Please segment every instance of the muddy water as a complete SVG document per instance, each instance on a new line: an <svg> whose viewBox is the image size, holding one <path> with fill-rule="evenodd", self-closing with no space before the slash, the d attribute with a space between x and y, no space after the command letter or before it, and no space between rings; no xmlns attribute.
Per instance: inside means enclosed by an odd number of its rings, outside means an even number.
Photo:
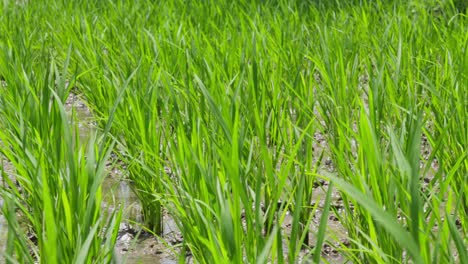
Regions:
<svg viewBox="0 0 468 264"><path fill-rule="evenodd" d="M166 264L178 263L174 259L174 254L155 238L151 236L147 236L139 240L135 239L138 228L123 222L119 234L119 238L116 248L116 253L119 258L119 263ZM104 182L103 187L104 198L103 207L108 210L113 210L117 204L123 205L124 211L124 221L131 221L135 223L141 222L141 209L136 196L134 195L126 181L122 180L123 172L109 167L109 175ZM70 118L73 114L80 123L78 123L80 142L85 143L94 132L94 123L93 118L89 110L83 102L75 95L71 94L66 102L65 107ZM0 212L0 264L4 263L4 259L1 255L5 250L8 233L8 228L4 217ZM167 219L165 229L167 230L165 235L170 236L171 232L176 232L174 221L171 219ZM3 168L7 175L14 175L13 167L7 162L3 160ZM0 209L3 208L4 201L0 198Z"/></svg>
<svg viewBox="0 0 468 264"><path fill-rule="evenodd" d="M8 234L7 229L7 224L3 215L0 215L0 252L5 252L7 237ZM4 208L3 207L3 200L0 200L0 207ZM0 263L4 263L4 259L0 257Z"/></svg>
<svg viewBox="0 0 468 264"><path fill-rule="evenodd" d="M113 210L118 205L123 206L123 223L121 224L115 252L119 257L119 263L126 263L131 264L135 263L146 264L168 264L177 263L174 259L175 254L170 251L167 246L161 243L153 236L141 234L139 239L137 238L138 234L141 230L137 224L142 222L141 212L141 208L137 198L132 191L128 183L123 179L124 175L123 170L108 167L108 176L103 184L103 191L104 195L103 208L109 210ZM81 99L72 93L66 103L66 109L70 116L74 113L78 122L80 142L85 142L94 132L95 124L91 113ZM166 216L165 223L165 236L170 236L172 232L177 232L175 226L174 221Z"/></svg>
<svg viewBox="0 0 468 264"><path fill-rule="evenodd" d="M4 259L1 256L1 252L5 252L8 233L8 228L6 220L1 212L0 213L0 263L5 263ZM13 169L10 163L3 160L3 157L0 157L1 166L0 169L4 170L4 172L8 175L12 175L13 171ZM2 210L4 205L4 201L1 196L0 199L0 210ZM0 144L2 144L1 141Z"/></svg>

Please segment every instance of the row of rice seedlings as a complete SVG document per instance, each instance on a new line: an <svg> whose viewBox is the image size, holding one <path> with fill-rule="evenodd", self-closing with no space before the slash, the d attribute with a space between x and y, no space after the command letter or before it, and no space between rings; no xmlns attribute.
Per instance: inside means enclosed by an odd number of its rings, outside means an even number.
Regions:
<svg viewBox="0 0 468 264"><path fill-rule="evenodd" d="M187 75L194 77L187 80L181 88L190 91L186 103L190 109L188 126L181 122L174 133L178 136L171 141L171 167L177 179L181 180L180 185L176 185L173 192L178 199L173 201L177 207L170 209L180 223L186 244L197 260L206 263L224 261L240 262L244 261L253 262L277 261L281 263L285 260L283 244L287 234L281 225L290 208L295 207L294 227L291 231L291 248L288 261L294 261L300 252L294 248L309 234L309 228L297 228L309 225L312 214L304 218L300 210L308 211L310 203L302 204L303 200L310 201L310 197L304 197L312 191L297 187L286 187L301 176L303 180L311 174L290 174L298 164L297 153L304 148L304 137L312 137L301 130L288 119L290 110L288 100L277 101L284 93L271 87L269 81L276 84L279 80L267 80L260 76L271 70L268 66L258 67L255 50L242 50L246 55L240 66L241 72L238 77L229 77L231 67L238 67L235 58L221 70L215 71L210 69L221 69L216 61L208 58L216 58L217 51L209 46L209 39L195 39L203 44L191 44L193 51L204 45L203 56L194 57L192 52L188 52L187 59L189 65ZM291 198L294 193L305 198ZM277 93L278 97L266 93ZM258 45L253 38L253 46ZM179 105L185 102L178 100ZM220 85L226 89L218 89ZM302 172L310 171L302 168Z"/></svg>
<svg viewBox="0 0 468 264"><path fill-rule="evenodd" d="M468 61L467 47L468 43L468 34L459 35L454 32L467 30L466 17L459 20L455 19L449 30L442 30L436 27L441 42L440 55L437 61L427 66L429 69L421 73L425 91L428 97L428 107L424 110L430 125L424 131L433 150L429 158L430 162L434 157L437 162L438 170L429 183L430 188L423 194L429 199L433 199L435 190L444 195L439 200L435 199L432 205L437 218L447 219L437 225L442 227L445 235L437 238L441 241L450 241L452 234L461 262L468 261L466 250L468 227L467 221L468 211L468 202L467 197L468 187L466 183L468 179L468 99L467 95ZM437 212L435 208L441 207L446 206L444 214ZM433 76L433 81L428 81L428 76ZM456 221L458 226L461 230L455 230ZM459 231L461 239L456 238ZM428 165L425 170L429 170Z"/></svg>
<svg viewBox="0 0 468 264"><path fill-rule="evenodd" d="M157 70L151 64L155 54L151 55L143 49L134 50L140 37L132 34L147 34L142 31L134 31L130 23L126 23L132 19L141 19L139 14L133 13L138 10L142 11L146 9L143 5L138 4L130 8L108 1L101 3L95 3L87 8L78 8L78 13L70 14L73 18L69 26L77 34L72 37L75 49L74 58L80 68L90 69L79 78L78 90L82 92L100 127L104 129L108 128L119 143L116 154L126 165L127 176L132 189L140 201L145 229L159 236L163 233L163 213L161 202L154 195L163 195L163 185L158 172L164 170L163 159L160 155L162 136L166 133L167 129L161 125L159 115L159 95L157 89L157 80L153 79ZM99 9L101 4L107 5L104 9L106 16L99 20L94 19L95 15L94 11ZM118 21L120 12L129 12L128 21ZM148 38L146 43L140 43L147 48L153 48ZM110 117L113 121L112 127L105 127ZM107 37L103 39L103 35L99 30L107 31ZM123 27L128 35L119 35ZM139 20L135 24L143 23ZM114 41L107 41L109 37Z"/></svg>
<svg viewBox="0 0 468 264"><path fill-rule="evenodd" d="M357 261L365 259L376 263L395 263L408 262L410 257L415 263L442 262L452 262L466 258L466 247L460 246L466 243L466 230L457 230L452 223L462 209L461 194L465 192L467 186L461 182L466 175L462 166L466 161L466 148L462 147L465 136L465 122L456 124L458 131L448 131L450 127L444 122L447 112L439 112L428 99L427 94L449 92L452 111L450 115L460 121L465 115L466 104L457 92L456 84L464 79L464 61L450 69L445 65L446 72L462 72L447 78L455 85L446 89L440 77L428 69L435 67L439 72L443 69L441 61L451 61L447 51L441 51L436 45L444 44L438 32L450 32L466 43L463 26L463 18L454 19L452 28L446 28L445 21L428 15L426 10L417 10L413 17L406 18L407 6L396 7L394 13L399 19L389 25L385 31L375 27L375 19L388 19L377 16L372 18L356 8L353 17L362 28L355 28L369 33L367 41L361 38L355 40L353 35L344 35L330 27L324 28L318 48L311 58L322 80L317 83L320 88L320 100L321 114L326 124L332 156L338 171L345 181L336 177L330 177L337 182L345 202L345 216L338 216L347 229L354 251L349 251L348 257ZM422 180L428 177L428 170L420 170L421 134L427 120L438 124L436 131L428 127L424 129L428 134L446 134L439 139L430 137L434 150L432 156L439 157L439 170L434 176L426 190L422 191ZM359 64L363 65L369 80L368 89L359 90ZM363 46L370 57L360 60L353 56L361 52ZM445 46L462 57L466 57L459 46ZM445 146L441 145L444 137L449 137L463 135ZM437 153L457 151L457 155L450 158ZM454 254L451 240L455 242L458 255ZM431 40L434 46L427 44L427 39ZM421 117L424 111L427 118ZM439 119L431 120L434 115Z"/></svg>
<svg viewBox="0 0 468 264"><path fill-rule="evenodd" d="M309 234L308 228L312 216L310 203L313 177L309 166L296 158L301 151L310 153L311 149L307 149L307 144L312 136L307 128L312 126L313 119L306 123L293 122L294 117L300 120L303 108L291 109L291 100L286 87L294 87L293 80L283 77L291 74L287 70L281 75L281 67L297 70L297 61L289 61L293 65L275 64L276 61L287 61L288 53L279 54L275 41L266 37L269 29L260 27L258 21L267 17L250 14L240 19L241 36L230 36L235 43L246 43L241 46L227 44L214 46L210 38L199 38L191 45L192 51L188 57L189 67L195 72L194 79L186 81L204 99L200 104L198 96L191 99L201 106L197 113L211 113L203 123L209 125L214 136L211 140L215 142L231 141L230 145L235 145L233 138L240 138L244 149L236 158L239 168L228 179L232 182L238 181L239 176L246 189L239 192L232 191L233 196L245 197L242 201L247 232L253 234L252 242L244 244L253 249L246 249L246 258L251 262L266 261L265 254L279 262L284 262L283 241L289 234L290 248L288 261L294 261L298 255L300 246ZM289 210L294 211L293 228L288 235L281 224ZM214 59L224 54L231 54L224 59L223 65ZM251 38L245 39L241 32L251 32L255 35ZM234 129L238 124L240 131L236 137L230 135ZM306 184L289 188L290 184L299 181ZM314 156L304 154L310 166ZM278 74L273 76L268 75L274 68L278 69ZM229 149L216 151L220 153L233 153ZM236 115L240 115L240 122L236 124ZM208 35L195 30L195 34ZM271 23L271 28L276 28L277 24ZM275 236L274 241L265 239ZM236 20L229 16L232 21L233 25ZM229 37L220 35L221 39ZM235 217L233 222L239 224ZM305 106L306 111L312 108ZM218 89L220 85L226 89ZM250 212L249 203L253 208ZM240 72L235 70L240 66ZM235 159L229 159L234 164ZM271 246L271 251L265 251Z"/></svg>
<svg viewBox="0 0 468 264"><path fill-rule="evenodd" d="M12 168L7 173L4 166L1 171L3 184L1 191L4 202L3 211L8 227L8 238L3 256L7 263L90 263L94 262L107 263L115 261L114 250L120 219L119 211L107 213L101 207L102 196L101 185L105 175L104 168L112 147L105 138L96 139L94 135L87 143L81 144L75 117L68 118L63 105L73 84L67 82L69 57L61 62L63 69L59 69L55 60L45 48L39 51L34 51L29 48L35 40L24 39L25 35L35 36L30 28L17 24L2 23L2 36L0 60L2 81L0 92L0 135L2 160L11 164ZM25 14L25 23L33 21L31 14Z"/></svg>
<svg viewBox="0 0 468 264"><path fill-rule="evenodd" d="M210 72L221 67L216 59L219 49L233 48L228 45L217 47L208 46L204 51L200 48L211 43L207 35L197 39L196 29L187 30L187 35L154 37L150 30L140 32L128 27L129 34L114 42L108 42L89 35L89 43L76 40L78 64L99 67L80 79L80 85L93 109L107 119L106 113L101 109L109 109L112 101L107 98L116 98L120 92L115 87L128 87L121 93L122 101L116 112L113 132L122 140L127 157L134 158L129 163L129 176L135 191L140 198L145 209L145 219L161 224L160 206L153 207L163 201L170 206L168 210L177 218L190 249L201 260L208 262L228 257L217 253L225 251L228 244L222 246L220 251L217 240L199 241L208 234L193 231L193 227L207 227L223 234L220 225L207 225L206 220L193 224L194 219L206 219L206 211L200 211L193 206L177 206L189 198L207 202L208 210L213 210L219 216L222 208L227 213L223 200L225 195L244 198L239 208L232 208L231 220L236 226L238 241L246 251L230 252L228 259L241 259L246 257L254 261L265 248L265 235L276 236L282 232L273 232L275 226L279 227L289 207L297 208L291 243L290 258L294 258L300 253L296 245L308 237L310 220L312 216L310 208L312 173L307 173L313 166L311 152L311 131L303 131L302 124L312 128L311 123L304 120L311 116L311 107L307 108L307 116L299 117L301 109L297 101L295 117L298 121L289 125L289 131L280 131L281 127L289 122L290 107L286 100L273 108L264 108L278 103L276 98L281 97L280 85L276 86L276 96L271 98L267 80L258 74L266 75L270 68L261 68L253 54L245 57L246 48L238 46L230 61L222 62L227 71ZM249 166L235 171L248 170L243 189L235 191L229 186L224 187L222 196L218 195L215 187L219 184L219 172L213 172L203 193L197 186L205 183L199 177L199 160L205 160L211 169L229 165L216 156L220 153L230 153L232 133L234 110L241 101L245 130L241 135L248 138L241 141L245 144L236 147L242 150L237 166ZM239 56L243 56L241 64L245 76L228 85L233 98L226 98L225 92L217 87L235 79ZM186 137L194 142L185 147L201 144L200 155L189 159L182 158L194 151L179 147ZM102 21L107 25L117 28L137 24L139 17L128 15L127 20L136 19L135 23L121 23L117 21ZM307 181L307 188L291 188L285 193L286 183ZM86 48L97 42L104 43L106 52L100 53ZM175 182L164 174L163 164L168 162L176 180ZM99 25L91 27L87 19L78 23L93 32ZM303 165L295 157L300 148L302 157L311 160ZM208 6L202 4L192 16L211 10ZM276 239L277 255L283 255L282 240ZM276 168L285 158L288 154L290 161L277 172ZM246 241L243 234L243 220L246 224L250 238ZM148 228L157 233L163 231L147 222ZM291 167L303 166L297 173L290 175ZM200 126L199 121L211 132L194 130ZM171 189L174 193L168 198L163 188ZM245 211L245 220L238 217L240 208ZM251 21L246 21L244 32L249 31ZM288 192L298 194L296 199L289 199ZM285 144L293 144L301 147L289 149ZM215 142L220 148L209 147L209 142ZM157 59L159 67L149 66ZM275 116L278 111L283 117L280 121ZM192 43L185 43L184 38L192 38ZM236 180L240 172L229 176ZM217 104L226 104L221 110L217 108ZM233 25L237 21L231 17L229 22ZM290 133L290 140L281 139ZM204 245L208 247L209 254L203 249ZM191 214L180 210L185 207ZM214 151L214 156L208 155L209 151ZM188 183L179 186L178 181ZM229 241L230 237L224 237L223 241ZM271 54L262 54L263 59ZM252 105L257 108L252 114ZM308 143L302 143L305 137ZM114 29L110 27L111 36Z"/></svg>

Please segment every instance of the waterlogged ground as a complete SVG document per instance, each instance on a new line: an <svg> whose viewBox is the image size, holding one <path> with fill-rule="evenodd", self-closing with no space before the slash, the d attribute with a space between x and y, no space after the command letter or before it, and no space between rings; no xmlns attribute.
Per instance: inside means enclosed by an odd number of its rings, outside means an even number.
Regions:
<svg viewBox="0 0 468 264"><path fill-rule="evenodd" d="M138 223L142 223L141 208L137 198L134 194L125 178L125 167L114 166L116 161L114 156L109 162L108 170L109 174L103 185L103 192L106 196L102 206L109 210L115 210L115 206L123 206L124 214L124 220L121 224L115 251L120 258L120 263L157 263L164 264L177 263L178 250L183 238L174 220L168 215L164 214L164 232L162 240L142 230ZM80 142L85 142L94 132L95 123L92 114L83 101L76 94L71 94L65 105L68 115L75 116L78 122ZM335 249L349 244L346 231L335 215L331 213L328 220L327 229L330 240L339 241L333 245L325 243L322 250L322 256L331 263L344 263L345 259ZM315 234L319 225L325 198L329 183L322 181L316 181L313 192L313 201L318 204L318 209L315 213L310 227L309 240L313 244L316 239ZM430 170L423 182L423 188L427 188L438 169L438 164L436 160L429 160L431 152L427 139L423 136L421 154L424 160L421 160L421 168L425 167L427 163L431 163ZM326 137L320 133L315 134L314 156L319 157L322 151L327 151ZM335 168L330 158L324 155L318 174L335 174ZM0 251L4 250L7 233L7 227L4 217L0 214ZM332 194L332 202L331 207L339 213L343 211L343 202L338 192L334 190ZM292 225L292 215L286 215L282 227L285 234L289 235ZM300 256L302 263L307 263L311 252L303 249ZM7 175L13 175L12 166L7 162L3 160L3 167ZM190 254L186 254L186 261L192 263ZM286 240L283 250L286 255L288 251ZM3 200L0 199L0 205L3 206ZM367 84L363 82L363 88ZM0 259L1 264L4 259Z"/></svg>
<svg viewBox="0 0 468 264"><path fill-rule="evenodd" d="M123 174L121 170L115 169L109 167L109 177L107 177L103 185L103 193L107 194L103 206L110 210L115 210L114 205L119 204L124 206L125 220L121 225L116 248L116 252L120 258L120 262L129 264L138 263L166 264L177 263L175 249L171 249L178 245L182 239L174 221L166 215L165 218L165 230L164 239L168 244L161 243L158 239L151 235L142 231L138 224L141 222L141 209L137 199L131 190L126 181L122 179ZM78 125L81 141L84 142L94 131L94 124L92 115L84 103L78 96L71 94L68 99L65 106L69 116L75 115L79 121ZM0 214L0 252L4 252L8 233L7 224L2 214ZM3 168L6 174L13 177L14 173L10 163L3 159ZM3 201L0 197L0 208L3 208ZM0 263L4 263L4 258L0 258Z"/></svg>
<svg viewBox="0 0 468 264"><path fill-rule="evenodd" d="M121 225L116 248L116 252L120 257L122 262L129 263L177 263L177 257L178 247L183 239L174 220L168 215L164 215L164 230L163 239L159 239L152 235L142 231L138 224L142 221L141 216L141 209L137 198L132 192L128 182L124 180L125 174L125 168L109 168L109 176L104 183L104 193L108 194L104 206L111 209L116 204L124 205L124 221ZM340 255L336 249L342 246L347 246L349 243L346 231L334 214L330 212L327 227L327 232L331 241L340 241L332 245L325 243L322 250L322 256L331 263L345 263L345 258ZM313 192L313 199L318 205L318 210L315 214L310 227L309 241L313 244L316 240L315 234L318 228L324 204L328 183L318 181ZM68 105L73 106L80 120L80 137L84 139L93 131L92 115L82 101L73 95ZM421 162L422 169L427 163L431 163L430 171L424 180L423 188L430 184L432 175L438 171L438 164L436 160L429 160L431 151L427 139L423 138L421 153L423 158ZM322 151L327 149L326 138L320 133L315 133L314 137L316 143L314 147L315 156L319 156ZM323 175L336 173L332 161L326 155L318 172ZM339 213L343 211L343 202L338 192L334 190L332 197L333 201L331 207ZM286 215L282 228L287 235L291 232L292 215ZM303 249L301 262L308 263L308 258L311 252ZM288 252L287 243L284 243L284 254ZM188 253L186 260L191 263L191 257Z"/></svg>
<svg viewBox="0 0 468 264"><path fill-rule="evenodd" d="M3 215L3 214L0 213L0 252L4 252L5 250L8 233L8 229L7 225L6 220ZM3 160L2 161L2 169L9 175L11 175L12 171L11 165L7 162ZM0 209L3 209L4 204L4 200L0 197ZM4 258L1 257L1 254L0 256L0 263L5 263Z"/></svg>
<svg viewBox="0 0 468 264"><path fill-rule="evenodd" d="M177 257L178 247L183 239L174 220L168 215L164 215L164 232L163 239L159 239L154 236L143 231L138 224L142 222L140 205L137 198L132 192L128 182L123 179L125 168L118 169L109 167L109 175L103 185L104 192L107 196L103 206L109 209L113 209L115 204L120 204L124 206L124 221L121 225L116 248L116 252L123 263L159 263L164 264L177 263ZM80 131L80 138L84 140L93 132L94 123L90 112L82 100L73 93L69 98L66 105L69 113L73 110L80 121L79 125ZM347 244L346 231L335 216L330 215L328 221L328 231L337 237L342 244ZM323 256L331 263L344 263L344 258L334 249L340 245L325 244L322 251ZM315 185L313 200L322 208L328 186L325 182ZM319 225L321 214L320 208L316 213L311 224L309 238L312 243L316 240L314 235ZM317 144L314 149L318 157L326 144L324 136L318 133L315 136ZM334 173L334 168L330 160L326 157L321 169L321 174ZM334 191L332 196L333 200L332 206L339 211L342 210L342 202L338 192ZM282 228L287 235L291 232L292 215L286 215ZM304 249L301 255L303 262L307 263L307 256L311 253ZM289 250L284 242L284 254ZM188 253L186 261L191 262L191 257Z"/></svg>
<svg viewBox="0 0 468 264"><path fill-rule="evenodd" d="M183 239L174 220L168 215L164 215L164 230L163 239L159 239L141 229L139 223L141 223L141 208L137 198L132 192L128 182L124 179L125 175L125 168L116 169L110 160L108 168L109 175L103 185L103 193L107 195L102 206L109 210L115 210L116 205L123 205L124 215L124 220L121 224L115 251L120 258L120 263L157 263L164 264L177 263L177 257L180 245ZM92 114L81 99L76 94L71 94L66 102L65 107L69 116L75 116L78 122L80 142L85 142L94 132L95 125ZM327 182L317 182L313 192L313 198L319 209L315 214L311 224L309 238L312 244L316 240L315 236L319 223L326 193L328 186ZM334 215L330 215L328 221L328 232L334 236L343 245L348 244L346 231ZM335 248L341 244L330 245L325 243L322 250L322 255L331 263L343 263L344 259ZM0 251L4 251L7 238L7 227L4 217L0 214ZM315 138L316 144L314 148L315 156L320 156L320 152L326 148L326 141L323 135L316 133ZM319 172L323 174L334 173L334 168L330 159L325 157ZM342 201L338 192L334 191L332 195L333 199L332 207L339 211L343 209ZM282 227L286 235L290 234L292 219L292 215L286 215ZM11 165L4 160L3 167L7 175L14 176ZM300 256L301 262L308 263L309 250L303 250ZM192 263L191 255L187 253L186 262ZM288 251L286 240L283 250L286 256ZM3 206L3 200L0 199L0 206ZM4 259L0 257L0 263L3 263Z"/></svg>
<svg viewBox="0 0 468 264"><path fill-rule="evenodd" d="M153 263L168 264L177 262L177 257L179 246L183 239L174 220L168 215L164 215L164 232L163 239L159 239L141 229L139 223L141 223L141 208L137 198L132 192L128 182L124 180L125 174L125 168L115 169L109 161L109 175L102 186L106 195L103 206L110 210L114 210L116 205L123 205L124 215L125 220L121 223L116 248L116 252L120 258L120 263ZM333 240L341 242L334 245L324 244L321 255L331 263L344 263L344 259L338 252L336 248L349 243L347 239L346 231L334 214L329 214L327 230ZM81 141L86 140L94 131L93 117L83 101L78 96L71 94L66 104L66 109L70 116L75 115L79 121L79 130ZM314 235L318 229L325 196L329 185L325 182L317 182L313 192L313 198L319 209L315 214L311 224L309 238L312 245L316 239ZM431 162L431 171L424 181L423 187L431 183L431 177L438 169L437 160L429 161L431 151L427 140L423 138L421 154L426 159L421 161L421 168L427 162ZM4 217L0 214L0 251L4 250L7 233L7 228ZM317 155L326 148L326 138L318 132L315 136L316 144L313 148ZM343 211L343 203L339 193L335 190L332 195L332 208L338 212ZM333 164L328 157L324 157L319 173L326 174L335 172ZM286 215L282 228L287 235L291 232L292 215ZM309 250L303 250L301 257L303 263L308 263ZM7 174L12 175L12 167L4 161L4 169ZM288 251L287 244L284 243L284 254ZM191 263L191 257L188 253L186 260ZM3 202L0 198L0 205L3 206ZM4 263L1 258L0 263Z"/></svg>
<svg viewBox="0 0 468 264"><path fill-rule="evenodd" d="M5 248L6 245L5 245L7 238L7 224L3 215L0 214L0 252L4 252ZM3 201L4 200L0 199L0 207L3 208ZM4 259L0 257L0 263L4 263Z"/></svg>

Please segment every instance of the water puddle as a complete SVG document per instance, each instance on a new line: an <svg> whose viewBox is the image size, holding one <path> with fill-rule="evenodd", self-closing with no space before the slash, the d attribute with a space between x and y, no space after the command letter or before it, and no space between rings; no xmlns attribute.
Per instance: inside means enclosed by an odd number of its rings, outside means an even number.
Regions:
<svg viewBox="0 0 468 264"><path fill-rule="evenodd" d="M1 211L0 212L0 253L5 252L8 233L8 228L6 220ZM0 156L1 161L1 165L0 169L4 171L6 175L12 175L13 171L13 169L10 163L6 161ZM0 197L0 210L2 210L3 209L4 201L2 197ZM5 260L1 257L1 253L0 256L0 262L1 264L5 263ZM1 185L2 183L3 185L3 179L2 181ZM2 143L0 142L0 144L4 144Z"/></svg>
<svg viewBox="0 0 468 264"><path fill-rule="evenodd" d="M119 258L119 263L125 263L132 264L136 263L167 264L178 263L174 259L176 254L169 249L171 245L165 245L156 238L143 232L140 233L141 229L138 224L142 222L141 211L141 207L138 199L132 191L128 183L124 178L124 168L121 169L115 168L112 165L108 167L108 175L102 185L104 195L103 208L110 210L114 210L116 206L123 206L123 221L121 225L115 251ZM76 95L71 93L65 105L68 115L74 114L79 122L78 124L81 142L85 142L94 132L95 125L92 114L89 110L84 102ZM176 225L174 221L165 215L165 235L170 236L171 232L175 232Z"/></svg>
<svg viewBox="0 0 468 264"><path fill-rule="evenodd" d="M7 224L3 215L0 214L0 252L5 252L6 247L6 243L8 234L8 229ZM4 208L3 207L3 201L4 200L0 199L0 207ZM0 263L4 263L4 259L0 256Z"/></svg>

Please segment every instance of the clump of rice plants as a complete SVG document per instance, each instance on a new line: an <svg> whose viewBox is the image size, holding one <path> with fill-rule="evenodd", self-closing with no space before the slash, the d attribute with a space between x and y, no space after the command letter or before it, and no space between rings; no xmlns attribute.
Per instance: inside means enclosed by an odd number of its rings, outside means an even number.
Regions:
<svg viewBox="0 0 468 264"><path fill-rule="evenodd" d="M16 58L16 50L7 55L8 49L4 47L3 51L2 63L10 63L11 69L3 72L7 86L0 91L2 100L0 108L1 116L1 130L0 134L2 159L12 165L8 175L2 167L2 185L1 193L4 200L3 212L8 226L8 237L3 255L8 263L46 263L90 263L96 261L103 263L115 262L114 249L120 218L120 212L107 213L101 208L102 196L101 184L105 176L104 167L113 145L104 140L93 137L83 145L80 141L77 125L73 124L77 118L68 119L63 104L68 95L68 88L65 79L67 75L68 59L60 72L54 59L50 60L45 56L40 59L46 59L29 68L25 68ZM25 47L17 47L21 52Z"/></svg>

